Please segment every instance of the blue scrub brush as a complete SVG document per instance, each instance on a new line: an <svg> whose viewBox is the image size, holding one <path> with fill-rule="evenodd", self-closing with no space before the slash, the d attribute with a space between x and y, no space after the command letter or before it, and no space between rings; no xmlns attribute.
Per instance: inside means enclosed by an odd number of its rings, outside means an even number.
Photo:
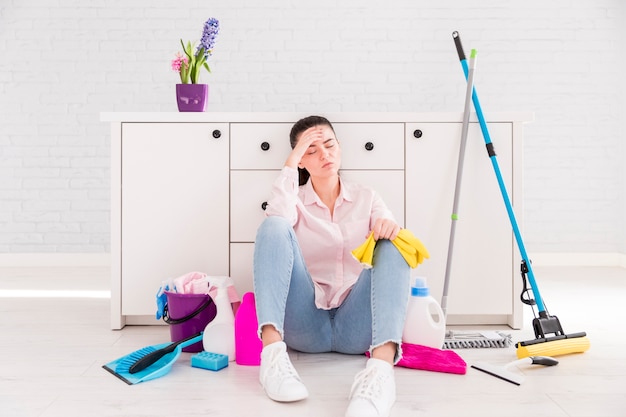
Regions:
<svg viewBox="0 0 626 417"><path fill-rule="evenodd" d="M166 343L147 346L115 360L104 365L103 368L128 384L131 385L160 377L168 373L173 365L181 354L183 348L189 346L202 340L202 333L199 333L185 339L172 343Z"/></svg>

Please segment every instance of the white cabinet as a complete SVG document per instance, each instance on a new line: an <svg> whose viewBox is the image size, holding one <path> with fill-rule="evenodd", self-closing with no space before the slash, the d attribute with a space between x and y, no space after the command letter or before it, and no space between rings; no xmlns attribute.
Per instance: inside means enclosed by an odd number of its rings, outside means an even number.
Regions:
<svg viewBox="0 0 626 417"><path fill-rule="evenodd" d="M111 122L111 226L111 327L120 328L127 324L155 324L155 293L163 280L196 270L213 275L230 275L240 295L252 289L252 261L256 230L264 218L263 205L269 196L272 184L290 151L289 134L293 122L306 115L291 113L104 113L102 119ZM427 276L434 297L441 300L451 222L452 206L461 130L461 114L365 113L324 114L333 124L342 148L342 177L374 187L382 196L400 224L413 231L428 247L431 257L413 271L413 275ZM468 140L448 300L448 324L508 324L513 327L521 327L519 261L509 220L478 125L472 122ZM521 226L521 159L522 123L533 118L528 114L494 114L488 123L502 173Z"/></svg>

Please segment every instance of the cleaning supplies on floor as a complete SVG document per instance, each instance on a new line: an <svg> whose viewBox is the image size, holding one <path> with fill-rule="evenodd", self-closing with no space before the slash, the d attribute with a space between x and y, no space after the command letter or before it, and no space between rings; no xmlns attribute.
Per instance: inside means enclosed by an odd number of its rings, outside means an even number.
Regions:
<svg viewBox="0 0 626 417"><path fill-rule="evenodd" d="M191 366L193 367L217 371L224 368L228 366L229 361L228 356L221 354L203 351L192 356L190 360Z"/></svg>
<svg viewBox="0 0 626 417"><path fill-rule="evenodd" d="M234 361L236 357L235 352L234 313L229 299L228 292L229 277L212 277L211 283L212 287L216 287L216 292L213 298L217 309L217 313L214 319L208 323L204 331L202 343L204 350L208 352L227 355L230 361Z"/></svg>
<svg viewBox="0 0 626 417"><path fill-rule="evenodd" d="M529 341L519 342L516 345L517 349L516 354L518 358L522 358L540 355L545 356L556 356L577 353L582 353L586 351L590 348L590 339L581 333L577 333L582 336L577 336L575 332L574 337L570 338L565 336L561 339L550 338L550 343L544 342L545 339L538 339Z"/></svg>
<svg viewBox="0 0 626 417"><path fill-rule="evenodd" d="M414 369L436 372L457 374L462 375L466 374L467 368L466 362L455 352L451 350L444 350L421 345L417 345L403 342L401 345L402 351L402 358L396 364L396 366ZM370 357L369 352L366 352L366 356Z"/></svg>
<svg viewBox="0 0 626 417"><path fill-rule="evenodd" d="M446 332L443 348L448 349L475 348L505 348L512 345L512 338L511 334L499 331L484 330L482 331L460 331L450 330Z"/></svg>
<svg viewBox="0 0 626 417"><path fill-rule="evenodd" d="M156 297L157 310L156 315L157 320L162 318L167 305L167 300L166 293L189 294L207 294L214 298L217 289L212 283L216 280L222 280L226 279L227 293L235 313L240 303L240 299L234 286L234 281L229 277L211 276L201 272L194 271L182 275L176 278L169 278L163 281L161 286L157 292Z"/></svg>
<svg viewBox="0 0 626 417"><path fill-rule="evenodd" d="M455 352L451 350L443 350L426 346L418 345L407 343L402 343L402 350L403 354L401 359L396 366L437 372L459 374L466 374L467 366L466 362Z"/></svg>
<svg viewBox="0 0 626 417"><path fill-rule="evenodd" d="M403 342L417 345L421 345L439 349L443 346L446 330L445 318L442 310L439 304L430 294L426 278L422 277L415 277L408 304L405 323L402 340Z"/></svg>
<svg viewBox="0 0 626 417"><path fill-rule="evenodd" d="M255 298L253 292L248 292L243 295L241 304L235 316L235 349L236 363L242 365L258 366L260 363L261 352L263 347L262 342L258 336L258 322L256 314Z"/></svg>
<svg viewBox="0 0 626 417"><path fill-rule="evenodd" d="M165 347L157 349L145 355L130 365L128 372L132 374L135 374L151 366L159 360L167 355L171 354L173 355L169 355L173 358L174 362L182 350L182 345L196 343L201 340L201 332L185 339L172 343Z"/></svg>
<svg viewBox="0 0 626 417"><path fill-rule="evenodd" d="M174 350L170 351L171 343L164 343L145 347L103 365L103 368L129 385L136 384L158 378L167 374L170 370L181 354L183 348L198 342L202 340L202 334L197 334L182 341L174 346ZM168 352L142 370L132 373L130 371L131 366L154 351L160 351L167 348Z"/></svg>
<svg viewBox="0 0 626 417"><path fill-rule="evenodd" d="M183 339L193 334L204 331L207 324L213 320L217 313L214 301L218 288L216 283L225 288L234 315L240 303L232 278L220 276L211 276L201 272L194 271L182 275L178 277L165 280L157 293L157 319L161 318L169 325L171 336L173 342ZM203 350L202 342L184 348L184 352L199 352Z"/></svg>
<svg viewBox="0 0 626 417"><path fill-rule="evenodd" d="M558 364L558 361L550 357L542 356L532 356L511 362L503 366L481 363L476 363L471 366L473 368L481 371L493 376L519 386L524 381L524 375L512 372L508 370L521 364L529 364L536 365L553 366Z"/></svg>
<svg viewBox="0 0 626 417"><path fill-rule="evenodd" d="M206 325L214 319L216 315L216 307L211 297L205 293L199 294L182 294L175 292L165 291L167 302L163 314L163 321L169 325L170 334L172 342L178 341L205 330ZM201 341L185 348L184 352L199 352L203 349Z"/></svg>

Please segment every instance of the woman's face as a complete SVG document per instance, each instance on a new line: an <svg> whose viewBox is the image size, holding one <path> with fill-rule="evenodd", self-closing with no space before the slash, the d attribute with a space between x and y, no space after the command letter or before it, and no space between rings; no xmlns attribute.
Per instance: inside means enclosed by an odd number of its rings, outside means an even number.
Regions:
<svg viewBox="0 0 626 417"><path fill-rule="evenodd" d="M319 130L322 134L322 139L313 141L309 146L302 158L299 166L306 169L312 177L328 177L337 175L341 162L341 149L333 131L328 125L320 125L313 128ZM299 136L301 137L306 131Z"/></svg>

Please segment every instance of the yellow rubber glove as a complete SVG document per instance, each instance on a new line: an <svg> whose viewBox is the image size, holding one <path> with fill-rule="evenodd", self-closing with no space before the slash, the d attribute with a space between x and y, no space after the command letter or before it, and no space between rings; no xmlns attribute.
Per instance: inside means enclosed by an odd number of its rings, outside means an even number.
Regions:
<svg viewBox="0 0 626 417"><path fill-rule="evenodd" d="M408 229L401 229L397 236L392 242L396 247L411 268L414 268L424 260L430 256L426 248L421 241L414 236ZM371 233L364 243L360 246L352 251L352 255L366 268L371 268L373 261L373 253L376 242L373 237L373 233Z"/></svg>
<svg viewBox="0 0 626 417"><path fill-rule="evenodd" d="M428 250L418 238L414 236L412 232L407 229L401 229L396 238L392 242L398 249L411 268L416 268L418 264L421 264L426 259L430 257Z"/></svg>
<svg viewBox="0 0 626 417"><path fill-rule="evenodd" d="M371 268L372 266L374 249L376 242L373 237L373 233L372 232L362 245L352 251L352 255L366 268Z"/></svg>

